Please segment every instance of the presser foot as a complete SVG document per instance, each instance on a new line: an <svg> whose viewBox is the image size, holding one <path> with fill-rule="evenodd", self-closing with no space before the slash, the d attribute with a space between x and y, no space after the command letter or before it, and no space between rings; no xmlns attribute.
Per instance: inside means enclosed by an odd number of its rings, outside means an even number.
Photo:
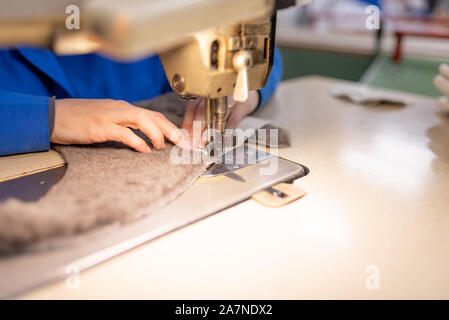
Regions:
<svg viewBox="0 0 449 320"><path fill-rule="evenodd" d="M263 160L273 157L273 155L263 151L246 145L243 145L232 149L215 157L214 162L209 168L209 169L201 176L205 178L218 176L223 175L234 172Z"/></svg>

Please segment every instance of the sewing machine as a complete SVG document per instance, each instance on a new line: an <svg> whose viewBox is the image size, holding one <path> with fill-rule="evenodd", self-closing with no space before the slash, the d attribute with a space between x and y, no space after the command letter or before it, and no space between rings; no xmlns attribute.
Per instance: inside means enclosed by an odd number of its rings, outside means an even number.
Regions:
<svg viewBox="0 0 449 320"><path fill-rule="evenodd" d="M208 156L214 155L219 161L224 156L226 147L232 147L232 133L226 132L226 120L229 114L227 97L232 95L235 101L247 101L249 91L262 88L266 85L273 64L277 10L311 2L311 0L181 0L135 0L131 1L115 0L93 0L61 1L57 3L41 0L39 6L20 5L21 1L14 5L5 5L0 16L3 32L0 32L0 43L15 44L29 44L51 47L56 53L65 54L84 53L94 51L101 51L119 60L132 60L144 57L156 51L159 55L171 86L183 99L206 98L205 108L208 144L205 150ZM67 20L73 6L78 7L81 27L77 30L67 28ZM226 172L229 167L223 166L219 172ZM41 16L36 20L37 12Z"/></svg>
<svg viewBox="0 0 449 320"><path fill-rule="evenodd" d="M17 0L12 4L4 2L0 16L0 45L28 44L49 47L59 54L71 54L101 51L119 60L133 60L158 52L173 90L185 99L201 97L206 99L206 118L211 145L219 147L223 153L228 106L227 97L232 95L236 101L246 101L249 91L265 87L273 63L276 10L297 4L304 4L311 1L277 0L69 0L37 0L32 2ZM306 168L296 163L277 157L274 153L245 146L244 163L235 164L232 158L230 166L216 166L182 195L155 214L101 237L101 241L85 243L69 254L55 250L49 260L45 254L28 257L33 260L33 270L26 270L26 280L17 281L25 276L20 263L13 260L0 262L0 266L10 274L8 285L2 294L10 295L50 280L64 276L63 266L73 263L83 270L133 247L208 216L249 198L255 193L268 189L282 182L290 182L306 174ZM68 30L65 26L66 8L69 4L80 7L81 30ZM16 183L26 189L48 190L48 185L34 182L26 176ZM42 172L36 181L58 181L49 177L58 170L53 167L50 173ZM26 173L44 171L41 167Z"/></svg>
<svg viewBox="0 0 449 320"><path fill-rule="evenodd" d="M273 64L277 10L300 4L308 3L312 0L258 0L242 1L238 0L180 1L135 1L125 12L119 1L97 0L86 4L88 30L107 52L119 59L128 59L142 56L153 50L157 50L172 88L181 97L185 99L205 98L205 109L208 145L205 150L207 155L215 157L217 161L215 172L222 174L233 170L234 166L224 164L226 150L232 149L234 140L231 132L226 130L226 120L229 114L228 105L228 96L233 96L234 100L243 102L248 99L249 91L263 88L267 83ZM158 30L157 34L146 34L141 30ZM149 19L141 19L142 15Z"/></svg>

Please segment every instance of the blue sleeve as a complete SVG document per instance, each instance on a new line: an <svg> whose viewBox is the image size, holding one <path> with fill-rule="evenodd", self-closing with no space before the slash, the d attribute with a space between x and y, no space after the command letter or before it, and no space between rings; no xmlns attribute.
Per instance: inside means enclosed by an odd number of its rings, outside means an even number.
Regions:
<svg viewBox="0 0 449 320"><path fill-rule="evenodd" d="M282 79L283 75L283 63L281 53L280 51L276 46L275 51L273 66L269 79L265 87L259 90L260 98L259 107L263 106L273 95L278 85Z"/></svg>
<svg viewBox="0 0 449 320"><path fill-rule="evenodd" d="M34 152L48 150L50 146L49 139L49 97L14 93L10 92L0 91L0 156L22 153Z"/></svg>
<svg viewBox="0 0 449 320"><path fill-rule="evenodd" d="M368 4L369 5L374 5L380 8L381 6L381 1L379 0L360 0L360 1Z"/></svg>

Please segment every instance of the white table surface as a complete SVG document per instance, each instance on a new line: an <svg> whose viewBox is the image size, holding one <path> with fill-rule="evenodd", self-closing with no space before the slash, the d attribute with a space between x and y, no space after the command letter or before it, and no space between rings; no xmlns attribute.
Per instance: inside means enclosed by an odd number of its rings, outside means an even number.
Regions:
<svg viewBox="0 0 449 320"><path fill-rule="evenodd" d="M449 115L439 111L433 100L408 94L398 94L412 103L404 108L382 107L366 107L334 99L328 93L331 87L343 82L322 77L308 77L282 83L274 99L258 116L270 118L291 132L293 144L291 148L280 150L278 155L308 166L311 171L309 175L294 182L308 192L305 198L280 209L266 208L251 200L247 201L206 219L153 241L81 273L78 289L61 281L26 294L22 298L85 298L228 299L370 298L449 298ZM379 288L373 280L378 271Z"/></svg>

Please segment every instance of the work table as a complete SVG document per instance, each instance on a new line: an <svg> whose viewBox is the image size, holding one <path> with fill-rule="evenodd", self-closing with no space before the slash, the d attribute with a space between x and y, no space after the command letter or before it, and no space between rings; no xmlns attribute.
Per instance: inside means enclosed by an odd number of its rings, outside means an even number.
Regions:
<svg viewBox="0 0 449 320"><path fill-rule="evenodd" d="M310 168L310 173L294 183L308 192L305 197L285 207L275 209L265 208L251 199L201 221L145 244L81 273L79 289L68 289L64 280L27 293L22 298L41 298L220 299L268 299L425 298L449 298L449 114L439 110L432 99L395 92L412 103L405 107L389 106L367 107L336 99L329 95L330 88L344 81L318 77L307 77L282 83L273 101L255 116L273 119L275 124L290 131L293 147L279 150L279 156L302 164Z"/></svg>

